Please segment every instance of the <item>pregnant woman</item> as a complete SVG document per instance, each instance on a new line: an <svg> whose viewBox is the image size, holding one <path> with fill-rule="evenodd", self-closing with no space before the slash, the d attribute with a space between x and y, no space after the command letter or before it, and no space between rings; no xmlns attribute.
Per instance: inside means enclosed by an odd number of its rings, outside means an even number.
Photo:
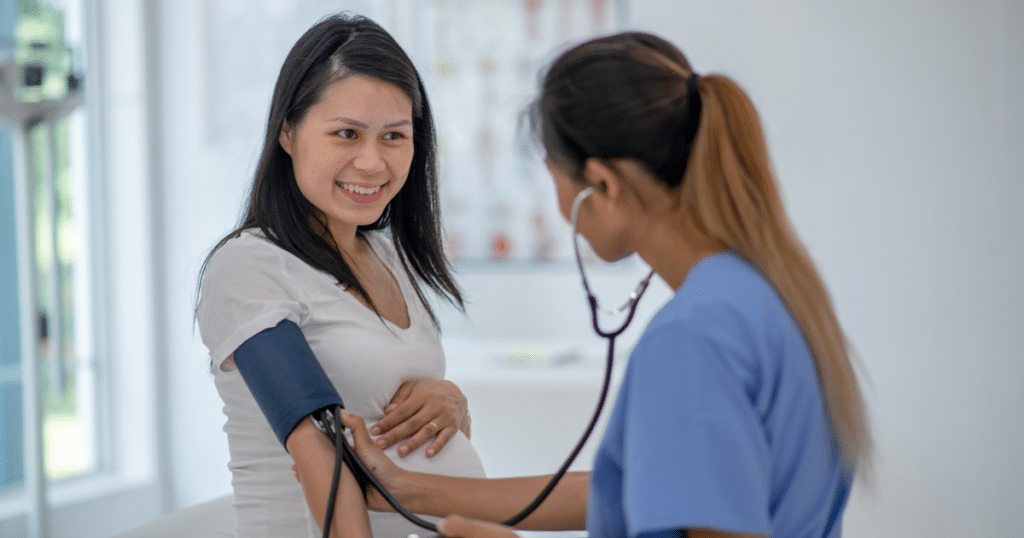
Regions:
<svg viewBox="0 0 1024 538"><path fill-rule="evenodd" d="M304 378L303 364L319 364L348 410L371 421L376 444L402 469L452 476L483 477L483 467L469 439L469 418L463 393L444 378L445 364L435 316L424 297L425 288L461 307L462 299L441 248L433 119L421 79L404 51L383 28L363 17L332 16L315 25L297 41L284 63L274 91L264 145L242 224L216 244L203 268L197 318L226 414L239 538L320 536L334 464L332 445L308 418L322 395L310 385L296 382L290 391L265 394L256 389L283 379ZM350 473L345 469L337 505L360 506L355 512L338 511L331 524L331 535L364 535L405 536L418 530L395 514L367 514Z"/></svg>

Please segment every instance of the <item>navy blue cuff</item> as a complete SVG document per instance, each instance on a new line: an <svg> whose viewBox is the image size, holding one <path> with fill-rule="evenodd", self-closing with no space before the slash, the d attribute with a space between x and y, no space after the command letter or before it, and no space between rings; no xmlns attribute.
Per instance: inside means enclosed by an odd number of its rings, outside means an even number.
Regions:
<svg viewBox="0 0 1024 538"><path fill-rule="evenodd" d="M325 407L339 405L343 407L343 402L313 353L299 327L293 321L283 320L276 326L258 333L239 346L234 353L234 361L242 377L282 445L301 420L316 411Z"/></svg>

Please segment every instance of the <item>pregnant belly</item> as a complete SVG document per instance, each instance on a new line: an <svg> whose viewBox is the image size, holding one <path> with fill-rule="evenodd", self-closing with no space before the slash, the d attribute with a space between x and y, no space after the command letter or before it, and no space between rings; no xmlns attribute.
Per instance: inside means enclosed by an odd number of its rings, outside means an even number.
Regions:
<svg viewBox="0 0 1024 538"><path fill-rule="evenodd" d="M431 442L428 442L401 458L397 452L400 442L385 450L386 455L400 467L409 471L465 477L485 477L485 471L475 448L463 432L459 431L445 446L432 457L426 457L425 451Z"/></svg>
<svg viewBox="0 0 1024 538"><path fill-rule="evenodd" d="M475 449L467 437L460 430L434 457L426 458L425 453L428 443L403 457L397 455L398 443L386 450L385 454L400 467L411 471L452 476L485 478L483 466ZM405 537L415 533L420 535L424 534L424 530L413 525L396 513L378 513L370 512L370 518L374 536L390 536ZM438 518L423 516L427 521L436 522Z"/></svg>

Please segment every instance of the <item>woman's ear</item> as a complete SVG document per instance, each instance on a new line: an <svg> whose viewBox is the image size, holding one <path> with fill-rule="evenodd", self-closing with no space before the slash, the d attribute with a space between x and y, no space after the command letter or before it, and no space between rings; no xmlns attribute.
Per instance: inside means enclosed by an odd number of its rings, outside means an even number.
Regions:
<svg viewBox="0 0 1024 538"><path fill-rule="evenodd" d="M584 171L584 178L589 184L597 187L599 191L610 200L614 201L618 200L622 193L623 187L622 180L615 171L606 162L593 158L588 158L585 164Z"/></svg>
<svg viewBox="0 0 1024 538"><path fill-rule="evenodd" d="M292 127L286 119L282 125L279 135L279 142L282 148L287 154L292 155L291 147L293 131Z"/></svg>

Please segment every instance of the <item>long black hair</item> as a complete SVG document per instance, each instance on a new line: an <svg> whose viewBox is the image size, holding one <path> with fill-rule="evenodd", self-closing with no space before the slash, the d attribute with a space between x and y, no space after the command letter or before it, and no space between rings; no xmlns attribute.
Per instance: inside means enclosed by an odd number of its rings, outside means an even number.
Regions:
<svg viewBox="0 0 1024 538"><path fill-rule="evenodd" d="M303 196L297 185L291 158L280 145L279 136L284 123L297 126L330 84L354 74L369 76L394 85L412 100L414 155L405 184L374 223L357 227L359 232L388 229L405 270L416 277L412 279L415 291L436 325L437 319L419 286L420 281L459 308L464 308L461 294L451 274L451 267L442 249L440 228L435 127L423 83L410 59L388 32L367 17L339 14L326 17L308 30L294 45L283 64L274 90L263 147L242 222L236 229L221 239L208 255L199 274L200 286L210 259L219 248L245 230L258 228L270 241L314 267L335 277L339 284L362 296L375 312L376 307L329 233L325 216Z"/></svg>

